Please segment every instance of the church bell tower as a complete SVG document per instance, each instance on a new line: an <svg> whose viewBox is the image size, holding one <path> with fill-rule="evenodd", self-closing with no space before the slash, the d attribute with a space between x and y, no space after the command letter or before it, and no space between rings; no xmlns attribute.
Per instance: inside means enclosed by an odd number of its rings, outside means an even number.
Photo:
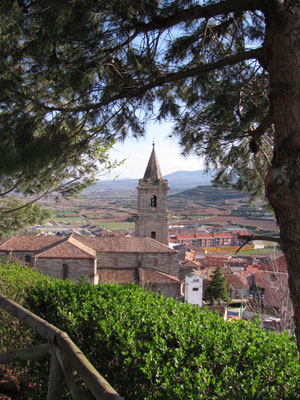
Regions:
<svg viewBox="0 0 300 400"><path fill-rule="evenodd" d="M167 208L168 194L168 181L163 179L158 161L156 156L154 144L147 167L143 178L139 180L138 188L138 204L137 217L135 225L135 237L149 237L162 243L168 245L168 212Z"/></svg>

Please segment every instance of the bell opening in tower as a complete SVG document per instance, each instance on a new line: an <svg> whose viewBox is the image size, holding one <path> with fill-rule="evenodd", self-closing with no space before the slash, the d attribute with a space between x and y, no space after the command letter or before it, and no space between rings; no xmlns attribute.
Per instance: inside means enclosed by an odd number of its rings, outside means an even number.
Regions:
<svg viewBox="0 0 300 400"><path fill-rule="evenodd" d="M157 196L155 195L154 194L151 198L151 207L152 207L156 208L157 206Z"/></svg>

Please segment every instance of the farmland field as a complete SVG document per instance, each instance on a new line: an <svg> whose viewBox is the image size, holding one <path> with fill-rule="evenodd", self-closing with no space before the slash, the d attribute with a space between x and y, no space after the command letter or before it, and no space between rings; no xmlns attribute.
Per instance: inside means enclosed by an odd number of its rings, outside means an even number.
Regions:
<svg viewBox="0 0 300 400"><path fill-rule="evenodd" d="M169 216L170 224L188 225L196 228L204 225L224 227L233 226L259 233L271 233L278 232L278 227L275 222L274 217L266 212L262 203L251 206L247 195L233 191L204 186L177 193L171 192L168 201ZM124 232L129 228L133 228L137 209L137 193L136 188L125 190L91 190L82 193L77 199L63 200L58 203L50 198L44 199L40 202L52 211L52 218L58 222L69 224L92 224L111 230L119 230Z"/></svg>

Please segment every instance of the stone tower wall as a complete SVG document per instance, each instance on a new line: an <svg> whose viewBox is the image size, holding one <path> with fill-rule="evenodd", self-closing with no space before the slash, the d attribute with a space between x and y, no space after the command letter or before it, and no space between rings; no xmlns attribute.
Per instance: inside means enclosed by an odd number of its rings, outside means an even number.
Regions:
<svg viewBox="0 0 300 400"><path fill-rule="evenodd" d="M167 207L168 201L168 185L166 180L159 180L155 182L150 181L146 182L140 179L138 189L138 213L136 223L136 237L151 237L160 242L168 245L168 211ZM155 237L153 237L153 233L155 233Z"/></svg>

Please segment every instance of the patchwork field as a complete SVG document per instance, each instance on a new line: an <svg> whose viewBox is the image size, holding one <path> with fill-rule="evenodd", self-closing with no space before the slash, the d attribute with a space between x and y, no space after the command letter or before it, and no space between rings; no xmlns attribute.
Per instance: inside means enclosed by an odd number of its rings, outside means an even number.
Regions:
<svg viewBox="0 0 300 400"><path fill-rule="evenodd" d="M208 186L202 186L188 190L170 194L169 199L169 216L171 224L195 226L208 225L216 225L221 227L234 226L245 228L257 232L279 232L273 216L265 210L262 203L251 206L248 196L237 191L221 189ZM60 223L85 225L90 223L115 231L125 231L133 227L137 208L137 195L136 188L124 190L90 190L82 194L77 199L65 200L58 203L53 199L43 199L42 204L51 210L53 219Z"/></svg>

